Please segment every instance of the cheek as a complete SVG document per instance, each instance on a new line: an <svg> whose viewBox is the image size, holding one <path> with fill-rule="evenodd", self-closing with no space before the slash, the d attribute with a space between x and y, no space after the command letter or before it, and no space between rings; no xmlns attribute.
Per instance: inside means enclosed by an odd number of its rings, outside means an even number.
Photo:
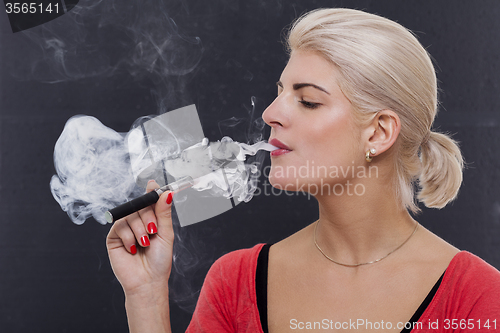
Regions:
<svg viewBox="0 0 500 333"><path fill-rule="evenodd" d="M337 116L330 114L316 114L312 113L293 122L293 128L288 129L294 136L293 144L294 150L290 155L279 157L273 160L268 174L271 185L280 189L290 190L303 184L316 183L319 178L329 178L331 168L351 168L360 161L358 157L360 138L359 127L354 126L349 114L344 111Z"/></svg>
<svg viewBox="0 0 500 333"><path fill-rule="evenodd" d="M358 128L355 128L347 117L339 117L334 119L325 119L325 121L315 124L315 126L311 126L308 138L310 152L312 156L310 158L318 159L318 161L336 161L341 164L343 159L349 159L350 164L352 159L356 154L359 149L360 136Z"/></svg>

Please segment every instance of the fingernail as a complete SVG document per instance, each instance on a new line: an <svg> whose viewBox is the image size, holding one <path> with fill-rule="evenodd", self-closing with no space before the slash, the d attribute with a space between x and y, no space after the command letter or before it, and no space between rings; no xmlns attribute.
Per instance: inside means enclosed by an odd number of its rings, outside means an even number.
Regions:
<svg viewBox="0 0 500 333"><path fill-rule="evenodd" d="M135 254L137 253L137 249L136 245L132 245L130 248L130 250L131 254Z"/></svg>
<svg viewBox="0 0 500 333"><path fill-rule="evenodd" d="M166 202L167 204L171 204L173 199L173 194L174 193L170 192L167 197Z"/></svg>
<svg viewBox="0 0 500 333"><path fill-rule="evenodd" d="M155 224L156 223L151 222L150 224L149 222L147 229L148 227L148 231L150 234L154 234L157 233L157 228Z"/></svg>
<svg viewBox="0 0 500 333"><path fill-rule="evenodd" d="M149 246L150 245L149 238L147 236L143 236L142 238L141 236L141 244L145 247Z"/></svg>

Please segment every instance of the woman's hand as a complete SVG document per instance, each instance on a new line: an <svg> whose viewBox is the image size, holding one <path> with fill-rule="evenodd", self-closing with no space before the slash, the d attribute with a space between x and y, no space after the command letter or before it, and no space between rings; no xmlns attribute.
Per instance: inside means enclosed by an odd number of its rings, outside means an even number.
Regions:
<svg viewBox="0 0 500 333"><path fill-rule="evenodd" d="M157 203L136 213L130 215L115 222L110 231L107 238L107 248L113 270L124 290L126 297L126 307L130 332L171 332L169 311L168 282L172 265L174 236L171 215L172 192L165 192L160 197ZM159 187L155 181L149 181L147 188L148 193Z"/></svg>
<svg viewBox="0 0 500 333"><path fill-rule="evenodd" d="M172 193L166 191L160 197L157 203L136 213L130 215L115 222L110 231L107 238L107 247L109 256L114 273L121 284L127 297L134 297L139 300L142 296L152 301L151 296L168 297L168 281L171 271L174 235L172 225L171 213ZM155 181L149 181L147 188L148 193L159 187Z"/></svg>

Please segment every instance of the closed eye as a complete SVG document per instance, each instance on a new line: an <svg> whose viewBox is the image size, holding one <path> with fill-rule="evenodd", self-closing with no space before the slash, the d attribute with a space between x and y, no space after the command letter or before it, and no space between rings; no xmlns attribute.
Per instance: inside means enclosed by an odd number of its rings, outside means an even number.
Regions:
<svg viewBox="0 0 500 333"><path fill-rule="evenodd" d="M305 107L309 109L314 109L318 108L321 104L319 103L310 102L305 100L300 100L299 102Z"/></svg>

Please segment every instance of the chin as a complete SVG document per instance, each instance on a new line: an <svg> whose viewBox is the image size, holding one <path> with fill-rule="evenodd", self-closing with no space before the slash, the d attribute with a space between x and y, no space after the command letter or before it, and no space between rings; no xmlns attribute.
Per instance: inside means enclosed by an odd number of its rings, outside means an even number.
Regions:
<svg viewBox="0 0 500 333"><path fill-rule="evenodd" d="M310 182L306 179L290 177L277 177L271 173L269 176L269 182L274 188L285 191L290 192L296 192L298 191L303 192L307 192L307 190L310 186Z"/></svg>
<svg viewBox="0 0 500 333"><path fill-rule="evenodd" d="M281 177L277 176L271 172L268 178L271 185L276 188L279 189L285 190L286 189L290 191L295 191L297 180L297 179L290 178L286 177Z"/></svg>

